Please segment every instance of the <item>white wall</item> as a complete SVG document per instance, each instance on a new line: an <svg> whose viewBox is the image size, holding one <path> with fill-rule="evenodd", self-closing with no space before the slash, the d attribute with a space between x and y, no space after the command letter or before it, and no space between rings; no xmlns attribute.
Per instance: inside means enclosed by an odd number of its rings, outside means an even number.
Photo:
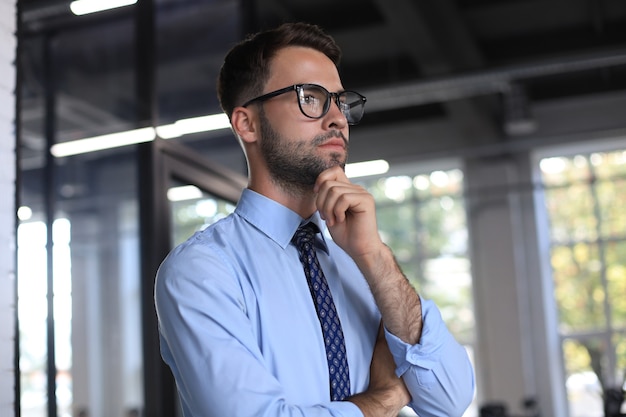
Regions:
<svg viewBox="0 0 626 417"><path fill-rule="evenodd" d="M0 0L0 357L0 416L14 416L14 370L14 361L15 357L14 344L15 272L15 236L14 232L15 222L15 106L15 68L14 64L16 48L16 5L14 0Z"/></svg>

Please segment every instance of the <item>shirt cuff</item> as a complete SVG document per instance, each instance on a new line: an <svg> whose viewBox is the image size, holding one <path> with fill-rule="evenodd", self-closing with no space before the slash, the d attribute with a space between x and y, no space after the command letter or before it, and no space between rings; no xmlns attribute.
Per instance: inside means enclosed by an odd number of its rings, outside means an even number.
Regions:
<svg viewBox="0 0 626 417"><path fill-rule="evenodd" d="M440 353L448 337L448 333L439 311L437 307L433 301L421 299L422 317L423 323L421 337L417 344L411 345L403 341L391 333L385 328L385 336L389 347L396 364L396 375L400 377L412 366L416 366L425 370L431 370L437 363L439 359Z"/></svg>

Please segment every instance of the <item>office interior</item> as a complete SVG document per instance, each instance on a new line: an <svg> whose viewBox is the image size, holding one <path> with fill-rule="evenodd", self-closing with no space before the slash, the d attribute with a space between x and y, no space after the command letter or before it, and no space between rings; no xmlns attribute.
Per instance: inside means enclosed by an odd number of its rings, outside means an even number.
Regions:
<svg viewBox="0 0 626 417"><path fill-rule="evenodd" d="M320 24L343 48L340 70L344 86L368 97L363 122L351 128L348 173L376 196L380 233L419 292L438 303L448 327L466 348L476 369L476 395L465 416L617 417L626 413L623 401L626 376L626 15L624 0L172 0L141 0L113 9L77 15L78 6L70 0L21 0L7 3L16 15L16 59L4 58L15 66L15 167L14 300L15 327L12 371L0 374L1 383L14 395L13 414L25 417L169 417L179 415L174 380L160 357L152 293L156 268L171 247L232 211L246 180L245 158L221 114L214 84L225 52L248 34L289 20Z"/></svg>

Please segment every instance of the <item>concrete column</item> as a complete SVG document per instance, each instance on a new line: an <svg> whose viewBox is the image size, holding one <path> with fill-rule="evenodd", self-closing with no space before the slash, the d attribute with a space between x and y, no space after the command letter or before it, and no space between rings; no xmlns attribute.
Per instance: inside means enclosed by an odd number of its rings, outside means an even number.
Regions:
<svg viewBox="0 0 626 417"><path fill-rule="evenodd" d="M533 175L533 165L528 154L518 154L513 156L467 160L464 172L467 190L468 220L470 231L474 296L477 327L477 381L481 395L479 405L491 402L504 402L511 415L523 414L522 400L531 397L538 401L543 416L566 417L566 402L550 270L548 231L545 210L541 205L542 188Z"/></svg>

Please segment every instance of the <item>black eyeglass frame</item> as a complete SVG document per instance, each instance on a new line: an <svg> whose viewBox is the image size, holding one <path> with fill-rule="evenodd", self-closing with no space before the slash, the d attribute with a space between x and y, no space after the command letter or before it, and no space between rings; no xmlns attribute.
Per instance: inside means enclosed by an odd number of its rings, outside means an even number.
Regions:
<svg viewBox="0 0 626 417"><path fill-rule="evenodd" d="M359 123L364 113L364 107L367 100L366 97L355 91L349 90L345 90L338 92L330 92L325 88L317 84L307 83L299 84L291 85L287 87L267 93L249 100L244 103L241 107L246 107L255 102L263 102L280 95L293 91L297 92L297 100L300 111L305 116L312 119L320 119L326 115L330 109L331 99L337 105L348 121L348 125L355 125ZM311 116L305 113L299 98L301 90L307 86L316 87L327 93L327 99L324 105L321 115L317 116ZM359 119L355 122L350 121L350 118L342 108L340 104L340 96L347 93L351 93L356 95L360 99L356 103L361 105L363 108ZM350 106L354 108L354 104Z"/></svg>

